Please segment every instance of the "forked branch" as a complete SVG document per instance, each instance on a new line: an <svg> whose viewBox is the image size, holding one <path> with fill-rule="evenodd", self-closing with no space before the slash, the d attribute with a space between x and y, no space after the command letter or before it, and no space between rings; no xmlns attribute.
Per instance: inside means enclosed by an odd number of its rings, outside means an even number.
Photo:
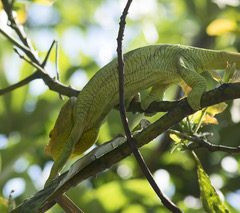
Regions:
<svg viewBox="0 0 240 213"><path fill-rule="evenodd" d="M55 91L60 94L68 96L68 97L75 96L80 92L67 86L55 79L50 77L44 67L45 67L46 61L42 63L40 61L37 56L37 53L33 48L31 44L30 39L28 39L26 34L24 31L22 26L18 25L13 15L13 5L14 1L2 0L3 7L8 17L8 23L9 25L17 35L18 39L15 38L10 35L0 28L0 33L7 38L7 40L11 42L11 43L22 51L26 56L20 55L24 59L34 67L37 69L36 74L33 74L25 79L19 82L14 85L10 85L9 88L5 88L1 90L0 89L0 94L4 94L22 86L31 81L37 78L41 78L44 82L49 88L51 90Z"/></svg>

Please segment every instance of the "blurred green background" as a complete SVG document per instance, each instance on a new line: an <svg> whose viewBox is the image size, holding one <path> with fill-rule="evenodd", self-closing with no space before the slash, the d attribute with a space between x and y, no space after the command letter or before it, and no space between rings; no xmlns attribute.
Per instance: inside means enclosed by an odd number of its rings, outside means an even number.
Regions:
<svg viewBox="0 0 240 213"><path fill-rule="evenodd" d="M92 75L102 66L116 56L116 41L119 18L126 1L118 0L71 0L52 1L48 0L27 1L17 1L15 6L18 22L24 24L27 33L39 54L43 58L54 39L59 42L59 60L60 78L63 83L81 90ZM42 188L52 164L51 160L44 152L44 147L48 141L48 134L52 127L59 111L64 102L60 99L58 94L48 89L41 80L35 80L28 85L0 97L0 212L7 212L7 200L12 190L13 199L18 204ZM183 1L175 0L139 0L133 2L129 12L124 40L124 52L141 46L159 43L177 43L202 47L235 51L240 51L239 31L240 27L240 0L187 0ZM128 157L110 169L87 180L68 192L69 196L86 212L106 212L137 213L168 212L159 205L158 199L142 175L133 157ZM199 190L194 162L187 152L175 151L171 153L171 141L167 135L162 135L153 142L145 146L141 150L156 180L167 195L180 207L186 212L193 213L203 212L199 196ZM231 212L240 212L240 155L230 155L221 152L211 153L203 149L197 151L204 168L209 175L213 184L228 204ZM234 146L240 146L240 99L228 103L228 108L217 117L219 125L206 125L201 131L212 131L215 135L210 138L213 143ZM21 60L14 52L11 44L0 34L0 88L6 87L33 73L33 68ZM123 132L118 111L114 110L110 113L100 131L99 143L106 141ZM55 55L53 51L46 68L51 76L55 77ZM11 33L10 29L6 27L6 15L0 9L0 26ZM129 114L130 124L132 129L143 116ZM172 86L167 92L165 99L170 100L174 99L177 88ZM57 205L47 212L63 212ZM216 86L216 82L211 82L210 87Z"/></svg>

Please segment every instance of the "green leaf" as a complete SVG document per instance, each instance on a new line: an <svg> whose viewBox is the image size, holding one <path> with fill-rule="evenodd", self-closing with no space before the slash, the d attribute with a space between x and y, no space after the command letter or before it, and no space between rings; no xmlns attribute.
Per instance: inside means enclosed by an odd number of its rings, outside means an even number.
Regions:
<svg viewBox="0 0 240 213"><path fill-rule="evenodd" d="M200 189L201 198L204 210L209 213L228 213L229 211L225 205L221 200L215 189L212 185L210 180L208 176L202 167L200 162L197 158L196 156L195 156L197 164L197 170L198 178Z"/></svg>
<svg viewBox="0 0 240 213"><path fill-rule="evenodd" d="M201 110L197 112L190 116L189 117L191 121L195 124L198 124L200 122L205 125L212 124L218 124L218 121L215 115L222 113L228 106L229 105L224 102L214 105L211 106L203 110Z"/></svg>
<svg viewBox="0 0 240 213"><path fill-rule="evenodd" d="M234 32L237 28L237 24L235 20L219 18L220 19L216 19L209 24L207 28L207 34L211 36L220 36L226 33L230 32Z"/></svg>
<svg viewBox="0 0 240 213"><path fill-rule="evenodd" d="M173 133L170 133L169 136L173 141L177 144L182 142L182 139L177 135Z"/></svg>

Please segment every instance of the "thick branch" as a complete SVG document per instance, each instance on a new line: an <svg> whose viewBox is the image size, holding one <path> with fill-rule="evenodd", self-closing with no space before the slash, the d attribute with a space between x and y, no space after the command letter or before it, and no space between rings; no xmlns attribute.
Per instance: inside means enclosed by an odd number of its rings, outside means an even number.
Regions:
<svg viewBox="0 0 240 213"><path fill-rule="evenodd" d="M27 200L14 210L11 212L20 212L29 209L33 211L38 211L39 208L52 202L58 196L78 184L82 181L92 176L96 176L96 174L112 166L129 155L130 155L131 151L127 143L120 143L117 147L115 142L102 145L104 146L109 145L111 149L107 150L107 152L102 154L96 158L92 151L90 155L85 156L71 166L71 169L58 177L46 188L36 193L34 196ZM168 129L180 121L185 117L195 112L189 107L186 99L181 100L176 107L167 113L154 123L148 126L146 129L134 136L137 146L140 147L149 142ZM201 101L201 106L204 108L221 102L240 98L240 83L235 83L233 84L225 84L218 88L210 91L204 94ZM94 153L95 153L102 147L95 149Z"/></svg>

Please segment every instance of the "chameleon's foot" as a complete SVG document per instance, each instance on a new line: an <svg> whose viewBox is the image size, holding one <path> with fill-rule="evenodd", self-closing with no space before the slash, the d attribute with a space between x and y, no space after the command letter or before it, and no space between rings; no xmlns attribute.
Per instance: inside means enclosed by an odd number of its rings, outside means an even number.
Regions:
<svg viewBox="0 0 240 213"><path fill-rule="evenodd" d="M198 97L191 95L191 92L190 94L187 98L188 103L193 110L196 111L200 110L201 108L200 102L201 96L200 98L197 96Z"/></svg>
<svg viewBox="0 0 240 213"><path fill-rule="evenodd" d="M145 100L144 100L142 101L141 102L141 107L144 111L149 107L150 103Z"/></svg>
<svg viewBox="0 0 240 213"><path fill-rule="evenodd" d="M133 136L134 135L140 132L146 128L152 123L146 119L141 119L141 121L134 127L132 131L133 132Z"/></svg>
<svg viewBox="0 0 240 213"><path fill-rule="evenodd" d="M162 82L159 82L153 85L151 90L150 92L145 99L143 99L142 103L141 101L141 106L143 110L145 110L149 107L152 102L158 101L162 101L163 96L165 91L169 85L167 84L162 84ZM152 116L156 113L145 113L146 116Z"/></svg>
<svg viewBox="0 0 240 213"><path fill-rule="evenodd" d="M144 99L141 103L141 108L145 111L148 109L152 102L156 101L160 101L158 100L160 99L152 96L148 96L148 97ZM144 115L150 117L155 115L157 113L152 112L154 113L144 112Z"/></svg>
<svg viewBox="0 0 240 213"><path fill-rule="evenodd" d="M144 112L144 115L148 117L154 116L156 113L154 113ZM149 107L151 103L150 104L142 105L141 103L141 108L145 111L147 108L148 110L148 106Z"/></svg>
<svg viewBox="0 0 240 213"><path fill-rule="evenodd" d="M57 166L56 161L55 161L52 167L48 178L45 183L44 188L49 185L50 185L53 180L58 176L59 176L59 170Z"/></svg>
<svg viewBox="0 0 240 213"><path fill-rule="evenodd" d="M54 178L56 178L58 175L54 177L49 176L44 185L44 189L45 188L50 185Z"/></svg>

